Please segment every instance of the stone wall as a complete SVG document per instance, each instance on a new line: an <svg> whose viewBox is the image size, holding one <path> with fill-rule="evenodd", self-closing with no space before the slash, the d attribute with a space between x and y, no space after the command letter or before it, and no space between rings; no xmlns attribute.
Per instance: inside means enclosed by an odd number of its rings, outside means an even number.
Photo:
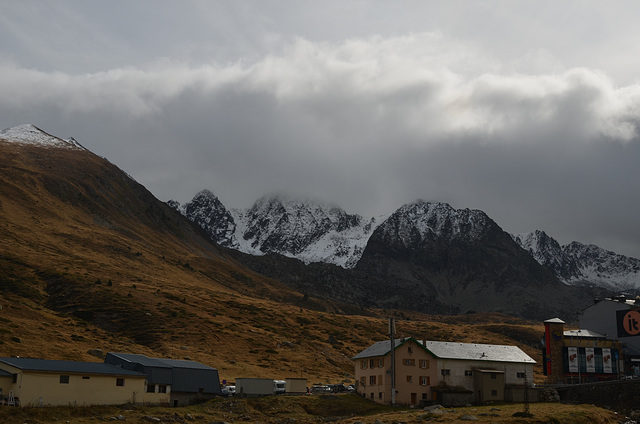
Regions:
<svg viewBox="0 0 640 424"><path fill-rule="evenodd" d="M562 386L555 387L562 402L569 402L593 404L598 406L616 410L636 410L640 409L640 379L607 382Z"/></svg>

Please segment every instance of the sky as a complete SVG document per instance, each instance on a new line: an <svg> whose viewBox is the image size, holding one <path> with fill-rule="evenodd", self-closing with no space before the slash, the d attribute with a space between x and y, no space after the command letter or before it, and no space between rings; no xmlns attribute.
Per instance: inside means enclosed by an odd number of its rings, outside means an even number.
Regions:
<svg viewBox="0 0 640 424"><path fill-rule="evenodd" d="M247 208L263 195L284 193L334 204L351 213L368 217L387 214L416 199L448 203L455 208L482 209L509 234L542 230L563 244L576 240L640 259L640 24L640 1L465 1L267 0L245 1L88 0L6 1L0 3L0 128L29 123L61 138L73 137L90 150L108 159L149 189L159 200L186 202L202 189L209 189L229 208Z"/></svg>

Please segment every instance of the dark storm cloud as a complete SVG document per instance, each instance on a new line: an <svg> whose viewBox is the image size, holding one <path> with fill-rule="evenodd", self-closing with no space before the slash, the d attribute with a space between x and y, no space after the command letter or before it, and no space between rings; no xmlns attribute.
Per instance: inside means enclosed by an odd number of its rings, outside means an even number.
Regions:
<svg viewBox="0 0 640 424"><path fill-rule="evenodd" d="M326 17L335 11L334 34L322 39L322 27L310 23L306 37L277 33L279 23L289 30L302 26L294 18L310 13L297 6L279 20L260 3L246 3L246 7L196 5L171 21L167 3L160 2L154 19L146 26L153 34L169 24L187 29L194 39L159 35L160 43L149 36L135 38L131 32L143 6L138 5L124 23L123 33L131 35L131 43L124 42L124 35L106 31L88 35L92 41L79 47L104 46L103 57L73 66L67 61L77 56L68 51L56 60L48 43L32 49L29 58L21 58L17 49L2 48L0 67L0 120L4 127L29 122L61 137L73 136L91 150L108 158L151 190L160 200L188 201L199 189L211 189L228 207L246 207L263 194L282 191L319 198L365 216L390 213L403 204L420 198L451 203L455 208L481 208L509 233L543 229L563 243L577 239L640 258L640 228L634 212L639 209L639 157L640 84L614 84L610 73L588 67L566 66L546 49L534 48L503 61L482 49L482 38L497 41L495 32L469 42L449 37L442 30L401 32L401 21L390 21L388 30L367 36L364 22L354 22L354 35L345 37L349 13L355 6L335 6L319 14ZM514 51L535 32L509 6L503 12L513 17L508 31L521 27L523 38L493 46L498 51ZM87 7L62 9L60 22L73 22L80 28L89 28L97 11ZM14 25L2 30L25 45L38 46L38 38ZM433 13L470 38L450 10L435 4ZM395 10L386 5L364 14L378 25ZM154 59L136 64L136 54L146 44ZM56 66L29 66L40 57L50 57ZM413 29L417 18L404 14L404 22ZM259 29L233 34L250 23ZM74 32L64 29L62 39L67 41ZM240 25L224 24L224 15ZM123 53L120 59L110 57L116 50ZM239 52L234 61L231 46ZM167 56L160 56L162 42ZM106 15L104 27L113 19ZM210 44L201 41L212 35Z"/></svg>

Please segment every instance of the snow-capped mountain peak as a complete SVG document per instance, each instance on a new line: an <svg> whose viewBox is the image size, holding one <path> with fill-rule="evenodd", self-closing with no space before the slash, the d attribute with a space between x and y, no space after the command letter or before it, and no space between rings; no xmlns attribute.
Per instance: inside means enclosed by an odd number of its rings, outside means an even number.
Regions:
<svg viewBox="0 0 640 424"><path fill-rule="evenodd" d="M617 254L594 245L587 245L577 242L572 242L562 247L558 242L543 231L537 230L531 233L512 235L513 239L524 249L532 255L537 262L551 270L559 279L567 284L583 284L594 285L608 288L618 291L640 288L640 260Z"/></svg>
<svg viewBox="0 0 640 424"><path fill-rule="evenodd" d="M398 237L406 247L427 239L440 238L454 239L463 238L471 240L477 240L485 233L490 225L496 225L484 212L478 210L462 209L456 210L447 203L435 202L426 202L421 199L403 206L393 213L385 223L380 226L386 237Z"/></svg>
<svg viewBox="0 0 640 424"><path fill-rule="evenodd" d="M65 140L47 133L32 124L22 124L5 129L0 132L0 139L3 139L8 142L37 145L43 147L50 147L86 150L85 148L72 137Z"/></svg>
<svg viewBox="0 0 640 424"><path fill-rule="evenodd" d="M238 248L238 244L235 233L236 229L236 224L233 216L224 206L214 194L205 189L196 194L192 201L177 209L192 221L198 224L214 241L223 246L233 248Z"/></svg>
<svg viewBox="0 0 640 424"><path fill-rule="evenodd" d="M349 268L354 267L362 253L369 237L379 222L374 218L364 218L358 215L351 215L336 206L309 199L303 199L281 194L265 196L257 200L251 208L227 210L211 192L204 190L195 196L193 200L181 207L182 213L202 227L219 244L252 254L278 253L286 256L298 258L306 263L317 262L326 262Z"/></svg>

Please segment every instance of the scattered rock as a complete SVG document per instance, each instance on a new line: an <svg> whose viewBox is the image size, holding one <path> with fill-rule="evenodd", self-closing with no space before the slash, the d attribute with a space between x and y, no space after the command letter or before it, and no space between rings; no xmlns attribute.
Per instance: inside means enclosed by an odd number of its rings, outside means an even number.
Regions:
<svg viewBox="0 0 640 424"><path fill-rule="evenodd" d="M461 415L460 420L469 421L476 421L480 420L475 416L466 414L462 416Z"/></svg>
<svg viewBox="0 0 640 424"><path fill-rule="evenodd" d="M161 420L162 419L155 417L146 415L142 417L143 420L151 422L160 422Z"/></svg>
<svg viewBox="0 0 640 424"><path fill-rule="evenodd" d="M427 412L437 409L442 409L443 407L443 406L439 404L435 404L433 405L427 406L422 409Z"/></svg>

